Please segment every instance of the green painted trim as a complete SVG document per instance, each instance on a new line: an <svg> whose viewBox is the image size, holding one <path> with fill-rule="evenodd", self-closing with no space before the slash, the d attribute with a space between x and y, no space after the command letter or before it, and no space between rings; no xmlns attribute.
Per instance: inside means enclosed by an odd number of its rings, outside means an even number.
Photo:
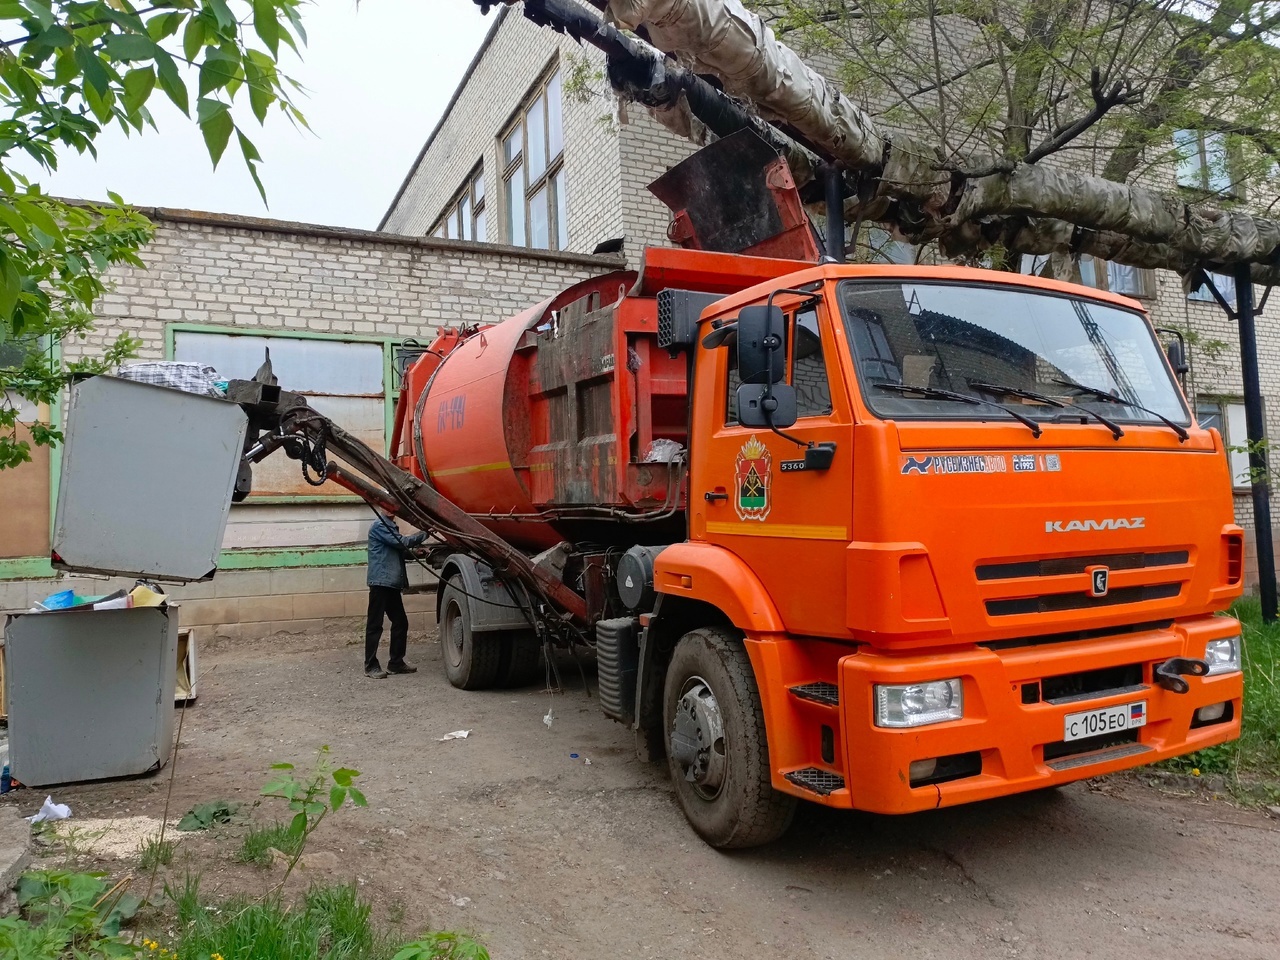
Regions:
<svg viewBox="0 0 1280 960"><path fill-rule="evenodd" d="M384 456L391 458L390 442L394 426L394 421L397 391L394 382L394 346L396 341L386 340L383 344L383 352L384 366L383 370L384 390Z"/></svg>
<svg viewBox="0 0 1280 960"><path fill-rule="evenodd" d="M300 567L366 566L368 550L364 547L340 546L320 547L308 547L228 550L221 552L218 563L218 570L243 570ZM54 579L60 575L45 557L0 559L0 581L21 580Z"/></svg>
<svg viewBox="0 0 1280 960"><path fill-rule="evenodd" d="M220 570L238 570L289 567L363 566L367 564L367 549L363 547L342 546L338 547L328 546L324 547L226 550L221 553L218 566Z"/></svg>
<svg viewBox="0 0 1280 960"><path fill-rule="evenodd" d="M0 581L15 580L44 579L54 579L58 574L52 567L48 558L44 557L29 557L27 558L6 558L0 559Z"/></svg>

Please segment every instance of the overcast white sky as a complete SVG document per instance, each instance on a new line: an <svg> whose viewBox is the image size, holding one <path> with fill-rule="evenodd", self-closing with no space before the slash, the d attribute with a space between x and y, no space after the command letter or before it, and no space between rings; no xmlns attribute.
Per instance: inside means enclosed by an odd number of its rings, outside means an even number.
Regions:
<svg viewBox="0 0 1280 960"><path fill-rule="evenodd" d="M355 0L320 0L303 14L309 41L301 64L286 64L285 71L308 87L308 96L298 101L314 133L296 130L282 115L268 115L266 128L258 128L245 102L246 129L263 156L261 171L270 207L265 209L233 141L214 172L197 126L173 109L158 88L149 102L160 130L127 138L114 129L98 139L100 160L65 154L55 175L38 175L47 192L68 197L103 200L110 189L136 205L178 207L370 229L376 227L422 145L439 118L497 11L484 18L471 0L362 0L357 11Z"/></svg>

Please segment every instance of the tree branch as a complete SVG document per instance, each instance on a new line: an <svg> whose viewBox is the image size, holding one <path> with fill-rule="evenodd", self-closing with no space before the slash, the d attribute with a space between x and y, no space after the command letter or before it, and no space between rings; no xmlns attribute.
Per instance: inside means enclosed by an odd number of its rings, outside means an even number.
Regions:
<svg viewBox="0 0 1280 960"><path fill-rule="evenodd" d="M1105 116L1111 109L1140 101L1145 94L1146 87L1133 88L1128 79L1118 81L1108 90L1103 90L1100 69L1095 66L1091 72L1091 92L1095 105L1088 113L1069 124L1061 126L1045 141L1029 152L1024 159L1024 163L1033 164L1060 149L1081 135Z"/></svg>

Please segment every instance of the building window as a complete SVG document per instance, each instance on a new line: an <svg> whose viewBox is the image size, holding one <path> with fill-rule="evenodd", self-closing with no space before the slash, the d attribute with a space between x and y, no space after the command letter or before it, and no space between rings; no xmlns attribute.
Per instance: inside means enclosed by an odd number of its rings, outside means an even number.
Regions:
<svg viewBox="0 0 1280 960"><path fill-rule="evenodd" d="M213 366L222 379L251 379L270 351L273 372L283 388L305 395L309 405L333 420L378 452L386 450L386 415L390 385L385 382L384 343L336 338L301 338L174 328L172 359L201 362ZM248 500L287 497L334 497L334 486L312 487L304 481L299 463L277 453L254 466L253 492Z"/></svg>
<svg viewBox="0 0 1280 960"><path fill-rule="evenodd" d="M1156 290L1154 272L1146 268L1139 268L1108 261L1103 261L1088 255L1083 255L1073 262L1072 282L1130 297L1146 299L1154 298ZM1048 255L1027 255L1022 256L1021 273L1052 278Z"/></svg>
<svg viewBox="0 0 1280 960"><path fill-rule="evenodd" d="M1179 186L1208 193L1233 193L1230 158L1227 137L1224 133L1187 130L1174 131L1174 143L1177 160L1176 180Z"/></svg>
<svg viewBox="0 0 1280 960"><path fill-rule="evenodd" d="M483 170L482 165L469 177L467 182L450 203L445 213L431 232L434 237L484 242L487 236L484 216L485 194Z"/></svg>
<svg viewBox="0 0 1280 960"><path fill-rule="evenodd" d="M1210 273L1209 276L1214 286L1228 304L1234 306L1236 302L1236 288L1234 276L1217 273ZM1207 283L1201 283L1201 285L1187 294L1187 300L1217 302Z"/></svg>
<svg viewBox="0 0 1280 960"><path fill-rule="evenodd" d="M513 124L501 137L500 154L503 165L504 238L513 245L561 251L567 247L567 213L563 163L563 145L561 79L558 70L535 88Z"/></svg>
<svg viewBox="0 0 1280 960"><path fill-rule="evenodd" d="M1218 430L1226 447L1233 486L1237 488L1250 487L1250 469L1247 445L1248 437L1244 402L1235 400L1200 398L1196 405L1196 419L1200 426L1206 429L1213 428Z"/></svg>
<svg viewBox="0 0 1280 960"><path fill-rule="evenodd" d="M900 240L895 240L889 232L881 228L873 227L867 230L867 243L870 251L869 262L913 265L917 263L917 248L911 244Z"/></svg>

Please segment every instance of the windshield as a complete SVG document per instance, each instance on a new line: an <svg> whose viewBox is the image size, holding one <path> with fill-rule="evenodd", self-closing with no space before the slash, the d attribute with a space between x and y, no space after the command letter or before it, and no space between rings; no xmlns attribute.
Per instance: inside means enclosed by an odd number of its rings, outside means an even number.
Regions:
<svg viewBox="0 0 1280 960"><path fill-rule="evenodd" d="M1024 289L939 283L845 281L839 297L864 394L873 412L887 418L1011 419L992 401L1038 420L1078 421L1092 410L1115 422L1159 423L1163 417L1185 426L1190 419L1148 324L1138 313L1092 301ZM969 397L982 401L982 405L959 401Z"/></svg>

